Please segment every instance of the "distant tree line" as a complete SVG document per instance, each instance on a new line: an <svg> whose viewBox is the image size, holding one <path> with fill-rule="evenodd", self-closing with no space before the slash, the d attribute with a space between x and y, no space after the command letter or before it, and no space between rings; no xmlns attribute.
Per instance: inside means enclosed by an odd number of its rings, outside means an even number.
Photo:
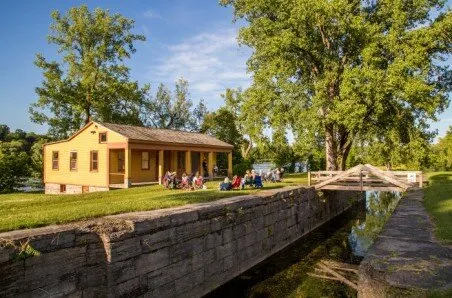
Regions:
<svg viewBox="0 0 452 298"><path fill-rule="evenodd" d="M38 179L42 179L42 145L50 140L46 135L39 135L32 132L26 132L20 129L18 129L12 132L8 126L0 124L0 193L10 192L13 191L15 187L19 187L24 178L31 177Z"/></svg>

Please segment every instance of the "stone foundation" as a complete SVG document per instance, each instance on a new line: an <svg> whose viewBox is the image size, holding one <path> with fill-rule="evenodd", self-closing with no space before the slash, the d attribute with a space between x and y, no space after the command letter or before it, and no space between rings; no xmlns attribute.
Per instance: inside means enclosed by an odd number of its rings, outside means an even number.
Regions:
<svg viewBox="0 0 452 298"><path fill-rule="evenodd" d="M48 183L46 183L45 186L45 194L60 194L60 184Z"/></svg>
<svg viewBox="0 0 452 298"><path fill-rule="evenodd" d="M151 297L200 297L252 267L296 240L349 208L357 201L364 198L357 193L328 191L319 197L313 187L307 188L290 188L260 192L254 195L229 198L207 203L189 205L175 208L110 216L86 222L21 231L16 231L0 234L3 243L0 252L0 297L31 296L79 296L124 297L145 295Z"/></svg>
<svg viewBox="0 0 452 298"><path fill-rule="evenodd" d="M79 185L76 185L66 184L66 192L61 193L60 190L60 186L61 184L50 183L46 183L45 186L45 194L79 194L83 193L83 186ZM108 191L110 191L108 187L89 186L88 189L89 192Z"/></svg>
<svg viewBox="0 0 452 298"><path fill-rule="evenodd" d="M109 188L107 187L103 187L89 186L89 192L94 192L105 191L109 191Z"/></svg>

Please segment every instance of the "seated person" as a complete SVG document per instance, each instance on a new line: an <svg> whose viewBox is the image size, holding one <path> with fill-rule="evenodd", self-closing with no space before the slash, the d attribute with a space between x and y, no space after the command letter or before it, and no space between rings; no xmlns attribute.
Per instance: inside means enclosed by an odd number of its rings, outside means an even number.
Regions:
<svg viewBox="0 0 452 298"><path fill-rule="evenodd" d="M253 184L253 177L250 171L248 170L247 170L245 175L244 176L244 180L243 187L248 186L246 185L252 186Z"/></svg>
<svg viewBox="0 0 452 298"><path fill-rule="evenodd" d="M241 188L241 185L242 181L241 183L242 178L239 176L235 175L234 177L233 175L232 186L231 184L232 189L237 189Z"/></svg>
<svg viewBox="0 0 452 298"><path fill-rule="evenodd" d="M220 191L224 191L231 190L232 188L232 184L229 179L228 177L225 177L224 181L221 183L219 183L219 187Z"/></svg>
<svg viewBox="0 0 452 298"><path fill-rule="evenodd" d="M256 188L261 188L263 187L262 178L261 176L257 175L256 175L253 181L253 186Z"/></svg>
<svg viewBox="0 0 452 298"><path fill-rule="evenodd" d="M189 177L185 172L184 172L181 179L180 187L183 189L188 189L190 188Z"/></svg>
<svg viewBox="0 0 452 298"><path fill-rule="evenodd" d="M203 175L198 174L197 178L196 176L193 183L193 187L196 189L203 189L203 186L204 180L202 176Z"/></svg>
<svg viewBox="0 0 452 298"><path fill-rule="evenodd" d="M173 189L177 187L178 183L176 177L176 172L169 172L168 170L169 175L168 182L168 188Z"/></svg>
<svg viewBox="0 0 452 298"><path fill-rule="evenodd" d="M171 179L171 175L170 171L167 171L163 177L162 179L162 183L165 188L169 188L170 181Z"/></svg>
<svg viewBox="0 0 452 298"><path fill-rule="evenodd" d="M264 181L271 182L272 180L273 174L271 170L270 171L266 173L262 176Z"/></svg>
<svg viewBox="0 0 452 298"><path fill-rule="evenodd" d="M276 168L278 169L275 169L273 176L274 176L274 181L277 182L281 182L281 172L280 168Z"/></svg>

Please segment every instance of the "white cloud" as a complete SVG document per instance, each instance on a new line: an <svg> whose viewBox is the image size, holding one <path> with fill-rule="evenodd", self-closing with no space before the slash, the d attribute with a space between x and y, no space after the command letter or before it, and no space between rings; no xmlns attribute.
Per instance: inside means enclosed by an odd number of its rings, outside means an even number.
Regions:
<svg viewBox="0 0 452 298"><path fill-rule="evenodd" d="M163 19L162 16L154 11L150 10L148 10L143 13L143 15L144 17L154 19Z"/></svg>
<svg viewBox="0 0 452 298"><path fill-rule="evenodd" d="M444 119L440 119L440 121L448 122L452 122L452 118L442 118Z"/></svg>
<svg viewBox="0 0 452 298"><path fill-rule="evenodd" d="M222 29L215 32L205 32L186 39L179 43L166 46L166 54L159 58L157 65L151 66L148 75L148 80L152 82L162 82L172 88L174 83L178 78L182 77L189 82L192 99L196 101L201 98L205 99L210 108L217 108L221 103L221 94L228 88L233 88L240 87L245 88L249 86L251 79L246 70L246 62L250 54L250 49L239 47L236 38L238 32L234 29Z"/></svg>

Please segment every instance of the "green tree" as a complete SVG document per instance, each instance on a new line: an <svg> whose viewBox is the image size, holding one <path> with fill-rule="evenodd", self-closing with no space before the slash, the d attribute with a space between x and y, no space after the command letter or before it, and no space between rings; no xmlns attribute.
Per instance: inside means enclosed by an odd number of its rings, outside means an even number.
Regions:
<svg viewBox="0 0 452 298"><path fill-rule="evenodd" d="M0 141L5 141L7 137L10 133L10 128L6 125L2 124L1 126L0 124Z"/></svg>
<svg viewBox="0 0 452 298"><path fill-rule="evenodd" d="M188 88L189 86L187 81L181 78L175 84L174 95L164 84L160 84L154 97L148 93L144 102L144 111L142 115L142 121L147 126L159 128L199 131L202 122L207 110L203 100L192 110L193 105Z"/></svg>
<svg viewBox="0 0 452 298"><path fill-rule="evenodd" d="M253 125L255 120L258 119L257 115L253 113L249 114L247 113L243 113L243 105L245 101L244 94L241 88L233 89L227 88L224 94L221 95L225 101L226 107L232 114L235 120L235 125L237 129L242 136L240 145L241 155L244 159L250 159L250 154L255 144L254 139L258 140L262 140L261 144L256 144L260 146L264 146L266 139L260 129L252 130L258 126Z"/></svg>
<svg viewBox="0 0 452 298"><path fill-rule="evenodd" d="M230 110L225 107L220 107L217 111L209 113L205 115L203 123L200 130L202 133L206 133L217 138L234 146L233 153L233 165L241 164L243 160L241 153L241 146L243 142L243 138L238 129L236 125L236 121L235 116ZM227 160L226 165L227 167Z"/></svg>
<svg viewBox="0 0 452 298"><path fill-rule="evenodd" d="M272 139L268 151L268 155L273 161L277 166L284 166L290 164L291 171L293 171L296 162L298 158L294 152L292 146L288 142L286 135L286 131L283 129L273 130Z"/></svg>
<svg viewBox="0 0 452 298"><path fill-rule="evenodd" d="M449 171L452 170L452 126L450 126L445 136L439 139L438 143L433 145L432 148L433 153L432 154L432 163L433 167L437 170L445 170Z"/></svg>
<svg viewBox="0 0 452 298"><path fill-rule="evenodd" d="M39 98L30 108L31 120L40 124L47 123L50 127L49 131L54 137L61 138L66 136L94 118L101 121L120 122L135 124L139 122L139 112L142 96L147 91L147 87L140 89L137 83L129 81L129 68L124 64L124 60L130 57L136 50L134 46L135 41L145 41L144 36L131 33L134 22L118 14L110 14L108 10L96 9L92 12L88 10L86 5L70 8L66 15L62 15L57 11L52 12L53 23L50 28L52 33L48 37L48 41L58 47L58 52L63 54L61 62L47 60L39 53L36 58L35 65L43 70L44 79L41 87L35 88Z"/></svg>
<svg viewBox="0 0 452 298"><path fill-rule="evenodd" d="M43 145L51 140L45 138L41 138L34 143L30 149L30 153L28 154L31 162L29 166L30 168L31 175L35 178L43 179Z"/></svg>
<svg viewBox="0 0 452 298"><path fill-rule="evenodd" d="M14 187L20 186L21 179L29 174L29 170L28 163L29 159L27 153L22 150L23 143L19 141L5 142L0 142L0 193L5 193L14 191Z"/></svg>
<svg viewBox="0 0 452 298"><path fill-rule="evenodd" d="M444 8L444 0L405 1L401 0L362 1L336 0L309 0L305 1L289 0L258 1L244 0L222 0L221 4L233 6L236 19L243 18L247 20L245 27L241 28L239 35L240 42L252 48L254 52L248 62L248 68L253 74L253 85L247 90L242 113L262 118L251 122L257 131L266 125L273 127L290 125L296 140L306 134L314 140L321 135L324 140L327 170L344 169L354 141L358 138L369 140L389 132L397 122L401 128L417 126L425 129L427 121L432 119L448 105L447 95L452 85L449 67L442 64L451 50L452 13Z"/></svg>

